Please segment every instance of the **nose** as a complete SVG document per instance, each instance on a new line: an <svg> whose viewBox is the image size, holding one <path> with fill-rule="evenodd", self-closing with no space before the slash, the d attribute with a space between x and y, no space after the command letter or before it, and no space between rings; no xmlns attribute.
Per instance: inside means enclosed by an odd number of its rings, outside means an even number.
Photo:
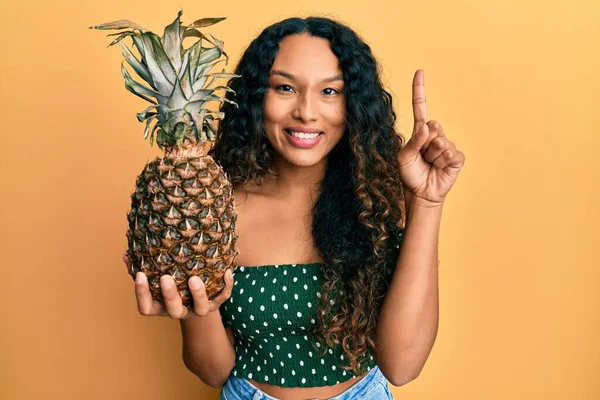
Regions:
<svg viewBox="0 0 600 400"><path fill-rule="evenodd" d="M304 122L316 120L318 113L318 107L315 100L308 94L305 93L298 97L297 103L293 113L293 117L300 120Z"/></svg>

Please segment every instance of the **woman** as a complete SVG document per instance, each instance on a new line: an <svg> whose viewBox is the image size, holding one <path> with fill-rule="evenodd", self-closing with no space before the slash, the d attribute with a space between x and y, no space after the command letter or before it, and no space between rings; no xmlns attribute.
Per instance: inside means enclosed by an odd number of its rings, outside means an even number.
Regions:
<svg viewBox="0 0 600 400"><path fill-rule="evenodd" d="M234 72L243 76L230 82L239 108L223 105L226 115L211 155L222 165L234 185L237 219L238 270L226 272L226 286L216 298L208 302L202 281L194 276L188 281L194 297L194 309L185 309L169 275L161 277L165 308L153 302L144 276L136 286L137 305L142 315L167 315L181 320L184 364L207 384L222 388L223 399L363 399L393 399L386 382L400 386L418 377L436 338L438 321L437 242L443 204L464 163L464 155L446 137L440 123L427 120L423 72L418 69L413 80L414 131L408 143L394 131L395 115L390 94L382 88L377 63L368 46L351 29L328 18L289 18L265 29L248 47Z"/></svg>

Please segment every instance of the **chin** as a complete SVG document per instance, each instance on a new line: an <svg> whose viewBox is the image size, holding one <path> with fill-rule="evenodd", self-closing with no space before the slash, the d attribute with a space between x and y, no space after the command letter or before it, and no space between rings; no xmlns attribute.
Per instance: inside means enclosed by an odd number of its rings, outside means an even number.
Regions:
<svg viewBox="0 0 600 400"><path fill-rule="evenodd" d="M317 156L313 154L311 155L307 155L303 157L292 156L288 155L279 155L286 160L286 162L290 164L295 166L304 168L311 167L318 165L325 162L325 158Z"/></svg>
<svg viewBox="0 0 600 400"><path fill-rule="evenodd" d="M312 167L324 162L327 156L328 155L323 153L323 147L318 145L311 149L304 149L296 148L287 143L285 137L283 138L278 138L275 140L270 140L272 146L276 157L288 164L299 167ZM276 145L272 145L274 141Z"/></svg>

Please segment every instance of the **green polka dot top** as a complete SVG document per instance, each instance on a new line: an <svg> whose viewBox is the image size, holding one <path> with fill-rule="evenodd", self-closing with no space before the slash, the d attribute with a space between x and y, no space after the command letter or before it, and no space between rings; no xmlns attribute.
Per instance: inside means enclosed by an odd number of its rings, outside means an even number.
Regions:
<svg viewBox="0 0 600 400"><path fill-rule="evenodd" d="M285 387L309 387L331 385L350 379L354 375L338 367L344 358L342 349L329 349L324 358L319 358L318 351L323 344L315 341L310 333L310 326L315 323L316 313L321 294L319 290L324 281L320 264L287 264L252 267L238 267L234 273L234 286L231 297L221 306L221 313L224 325L234 328L236 360L232 375Z"/></svg>
<svg viewBox="0 0 600 400"><path fill-rule="evenodd" d="M268 265L248 267L240 266L234 272L234 287L230 298L220 306L220 312L224 326L233 328L235 343L236 362L232 371L234 376L285 387L311 387L333 385L348 380L356 375L341 368L345 362L342 347L330 348L322 358L318 356L323 345L310 334L311 326L316 323L316 309L320 303L321 291L324 280L320 263L312 264L292 264ZM369 354L367 371L376 365L375 359Z"/></svg>

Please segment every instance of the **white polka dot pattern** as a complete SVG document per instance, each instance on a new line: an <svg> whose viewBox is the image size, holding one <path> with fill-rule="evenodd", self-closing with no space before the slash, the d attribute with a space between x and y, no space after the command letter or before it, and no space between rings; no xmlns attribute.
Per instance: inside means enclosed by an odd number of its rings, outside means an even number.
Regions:
<svg viewBox="0 0 600 400"><path fill-rule="evenodd" d="M232 374L236 376L274 384L287 387L309 387L329 385L346 381L356 375L343 369L345 358L341 346L327 349L322 357L323 345L314 339L311 333L311 326L316 323L316 312L321 302L321 288L324 281L321 268L323 264L284 264L249 267L241 266L234 271L234 285L236 289L220 309L223 324L233 328L235 341L236 361ZM367 366L369 370L376 365L373 355L367 355ZM400 232L400 244L402 239Z"/></svg>

